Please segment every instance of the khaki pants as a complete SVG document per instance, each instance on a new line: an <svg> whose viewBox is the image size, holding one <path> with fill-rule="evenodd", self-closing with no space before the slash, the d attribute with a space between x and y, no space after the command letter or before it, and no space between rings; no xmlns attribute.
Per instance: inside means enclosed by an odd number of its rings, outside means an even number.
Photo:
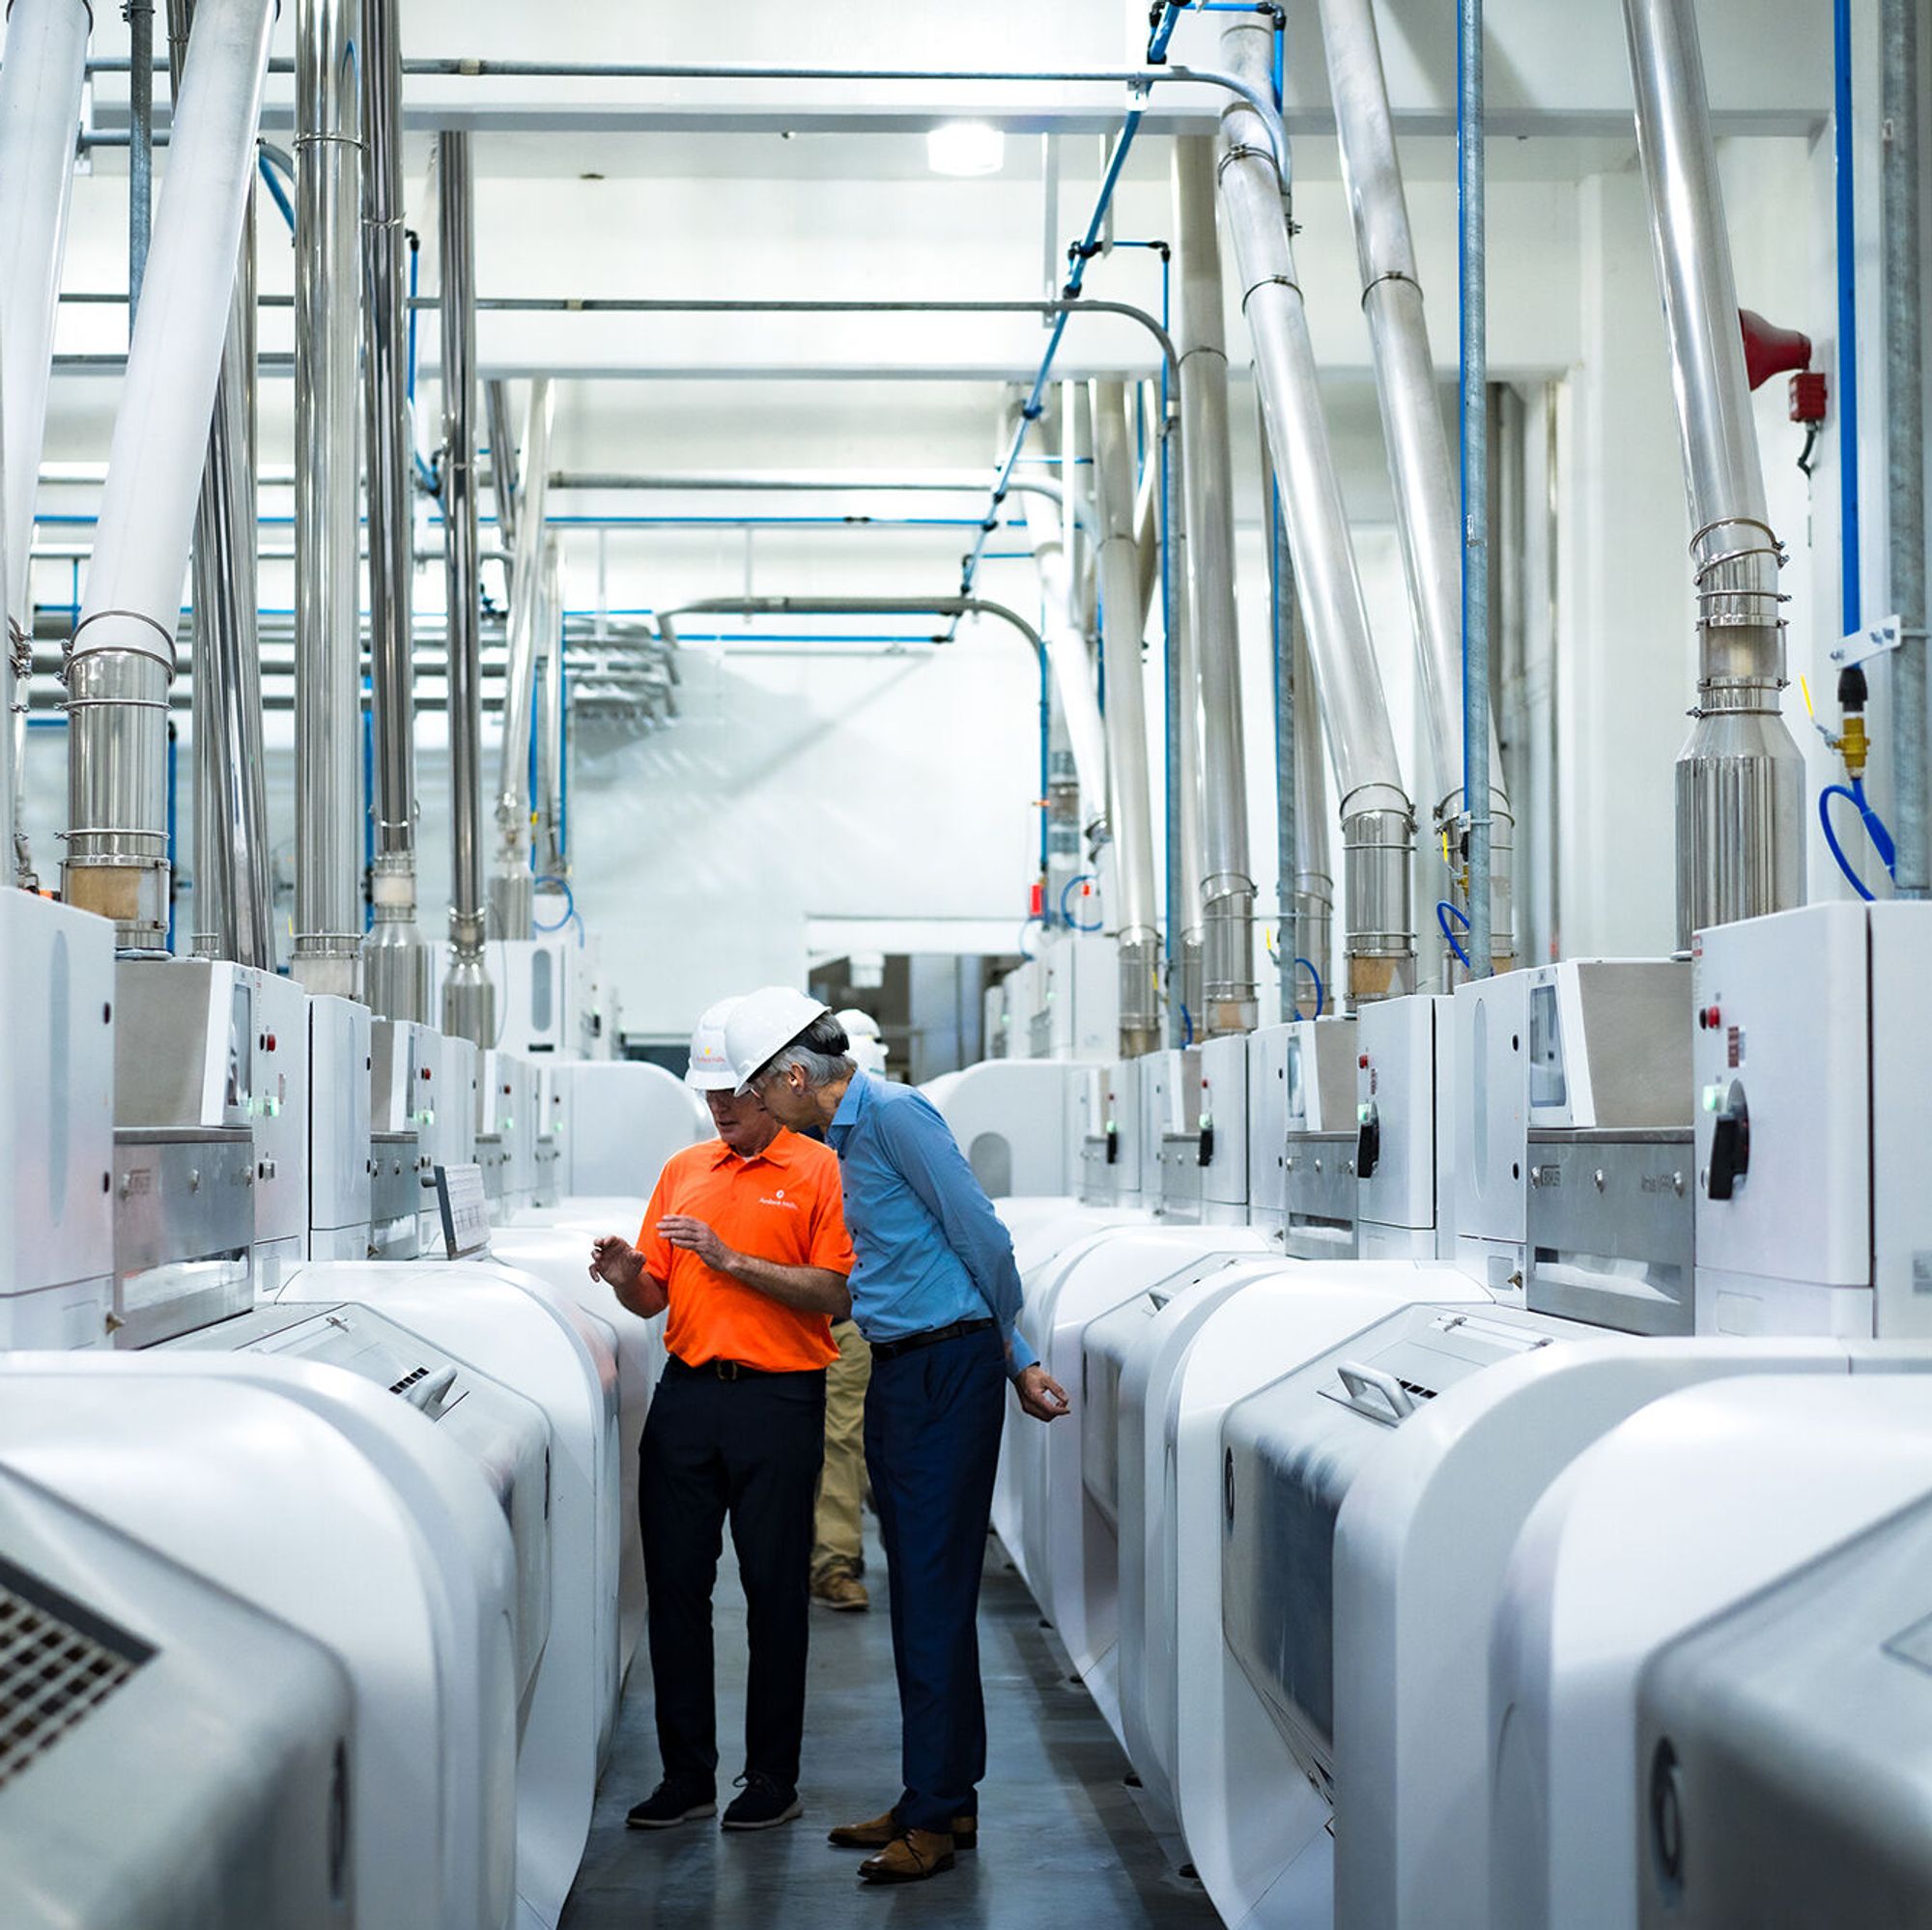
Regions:
<svg viewBox="0 0 1932 1930"><path fill-rule="evenodd" d="M824 1460L818 1487L811 1572L816 1576L835 1564L856 1575L863 1565L861 1512L865 1479L863 1429L867 1390L871 1377L871 1353L854 1322L848 1319L834 1323L833 1332L840 1356L827 1371Z"/></svg>

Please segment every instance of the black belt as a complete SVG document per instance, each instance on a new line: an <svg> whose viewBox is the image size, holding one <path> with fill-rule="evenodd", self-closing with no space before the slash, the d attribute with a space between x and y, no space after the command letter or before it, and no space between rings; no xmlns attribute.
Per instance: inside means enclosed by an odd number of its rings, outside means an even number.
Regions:
<svg viewBox="0 0 1932 1930"><path fill-rule="evenodd" d="M902 1354L954 1339L987 1331L996 1324L990 1318L957 1321L890 1341L869 1343L874 1360L888 1360Z"/></svg>
<svg viewBox="0 0 1932 1930"><path fill-rule="evenodd" d="M666 1374L713 1377L726 1381L733 1381L747 1377L777 1377L793 1371L809 1372L824 1370L769 1370L731 1360L711 1359L694 1367L674 1354L667 1354Z"/></svg>

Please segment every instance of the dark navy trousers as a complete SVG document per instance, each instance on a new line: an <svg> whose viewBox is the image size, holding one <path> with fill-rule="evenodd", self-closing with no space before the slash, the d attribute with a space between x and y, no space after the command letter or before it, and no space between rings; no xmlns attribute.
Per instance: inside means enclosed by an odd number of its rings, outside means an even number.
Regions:
<svg viewBox="0 0 1932 1930"><path fill-rule="evenodd" d="M888 1565L893 1642L901 1711L903 1792L894 1811L902 1827L946 1831L954 1817L977 1814L977 1786L985 1774L986 1737L977 1633L977 1610L1007 1393L1006 1354L997 1329L990 1328L886 1359L875 1358L865 1416L867 1461Z"/></svg>

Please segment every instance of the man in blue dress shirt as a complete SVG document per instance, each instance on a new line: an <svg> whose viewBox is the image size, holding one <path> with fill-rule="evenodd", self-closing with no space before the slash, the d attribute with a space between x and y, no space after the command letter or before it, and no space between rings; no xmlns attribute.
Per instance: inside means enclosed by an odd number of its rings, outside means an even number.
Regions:
<svg viewBox="0 0 1932 1930"><path fill-rule="evenodd" d="M955 1850L977 1842L978 1784L985 1773L985 1730L977 1637L977 1607L1009 1378L1026 1414L1048 1422L1068 1411L1065 1398L1016 1328L1022 1293L1010 1237L937 1110L918 1092L858 1070L831 1010L790 988L772 987L744 999L728 1022L725 1046L745 1091L754 1092L781 1125L822 1129L839 1159L846 1224L858 1260L849 1281L853 1315L874 1356L866 1418L866 1454L889 1568L892 1629L902 1717L902 1795L885 1815L831 1831L835 1845L874 1850L860 1872L869 1882L918 1882L952 1865Z"/></svg>

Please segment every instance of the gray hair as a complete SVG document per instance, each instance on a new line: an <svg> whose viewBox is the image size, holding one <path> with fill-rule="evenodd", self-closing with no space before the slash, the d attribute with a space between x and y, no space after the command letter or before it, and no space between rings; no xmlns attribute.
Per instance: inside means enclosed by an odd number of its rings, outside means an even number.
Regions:
<svg viewBox="0 0 1932 1930"><path fill-rule="evenodd" d="M808 1089L817 1089L854 1075L858 1068L849 1052L849 1040L844 1029L831 1013L824 1013L754 1073L752 1083L755 1087L773 1078L782 1078L794 1065L804 1072Z"/></svg>

